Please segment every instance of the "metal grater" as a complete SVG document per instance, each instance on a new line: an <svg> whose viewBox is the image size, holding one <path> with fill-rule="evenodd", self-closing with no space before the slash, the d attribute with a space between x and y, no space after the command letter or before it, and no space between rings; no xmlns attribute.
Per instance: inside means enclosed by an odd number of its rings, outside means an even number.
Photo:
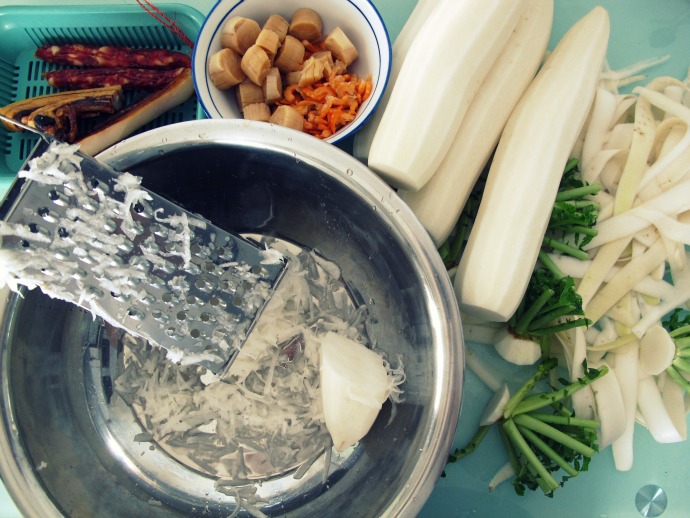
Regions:
<svg viewBox="0 0 690 518"><path fill-rule="evenodd" d="M210 222L139 186L137 176L117 173L91 158L76 151L76 147L50 141L45 137L38 143L0 207L0 264L5 265L4 280L9 283L40 287L46 294L76 304L114 325L166 348L172 360L202 365L215 374L225 372L236 356L285 269L286 263L280 254L216 227Z"/></svg>

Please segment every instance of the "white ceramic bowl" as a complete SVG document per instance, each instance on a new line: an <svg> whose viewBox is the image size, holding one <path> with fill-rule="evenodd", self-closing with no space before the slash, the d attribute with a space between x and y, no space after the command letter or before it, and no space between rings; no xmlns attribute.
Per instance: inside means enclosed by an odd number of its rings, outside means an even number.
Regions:
<svg viewBox="0 0 690 518"><path fill-rule="evenodd" d="M207 66L210 56L221 49L220 34L225 21L237 15L256 20L261 26L271 14L280 14L289 21L293 12L302 7L314 9L321 15L324 25L324 36L338 25L343 30L359 51L359 56L348 68L362 77L370 73L372 81L371 97L360 107L356 119L325 140L332 143L354 133L372 113L385 90L391 66L391 44L384 22L373 4L367 0L220 0L209 13L199 33L194 49L192 66L196 93L203 110L209 118L243 118L235 98L234 89L221 91L212 84L207 73Z"/></svg>

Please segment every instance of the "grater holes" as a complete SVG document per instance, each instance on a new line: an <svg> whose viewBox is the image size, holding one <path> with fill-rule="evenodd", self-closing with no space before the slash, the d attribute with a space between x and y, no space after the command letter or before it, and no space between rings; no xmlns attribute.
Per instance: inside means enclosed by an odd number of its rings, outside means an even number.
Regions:
<svg viewBox="0 0 690 518"><path fill-rule="evenodd" d="M47 207L38 207L37 213L42 219L49 223L56 224L59 220L58 215Z"/></svg>
<svg viewBox="0 0 690 518"><path fill-rule="evenodd" d="M55 189L51 189L48 193L48 198L56 205L61 206L67 206L69 202L68 197L63 193Z"/></svg>
<svg viewBox="0 0 690 518"><path fill-rule="evenodd" d="M169 319L168 315L162 311L158 309L154 309L151 314L154 319L159 322L163 323L167 323Z"/></svg>
<svg viewBox="0 0 690 518"><path fill-rule="evenodd" d="M136 320L144 320L146 316L144 312L134 307L130 307L127 312L128 316L133 319Z"/></svg>

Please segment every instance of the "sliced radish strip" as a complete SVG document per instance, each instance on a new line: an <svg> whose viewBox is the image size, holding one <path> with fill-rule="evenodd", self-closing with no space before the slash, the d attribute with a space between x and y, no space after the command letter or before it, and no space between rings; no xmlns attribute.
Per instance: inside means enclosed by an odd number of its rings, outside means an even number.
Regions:
<svg viewBox="0 0 690 518"><path fill-rule="evenodd" d="M674 424L667 410L656 382L652 376L644 376L639 380L638 387L638 406L642 419L649 430L653 438L660 443L668 443L679 442L684 439Z"/></svg>
<svg viewBox="0 0 690 518"><path fill-rule="evenodd" d="M640 341L640 347L639 356L640 366L645 373L654 376L658 375L665 371L672 363L675 353L675 342L663 326L657 324L649 328Z"/></svg>

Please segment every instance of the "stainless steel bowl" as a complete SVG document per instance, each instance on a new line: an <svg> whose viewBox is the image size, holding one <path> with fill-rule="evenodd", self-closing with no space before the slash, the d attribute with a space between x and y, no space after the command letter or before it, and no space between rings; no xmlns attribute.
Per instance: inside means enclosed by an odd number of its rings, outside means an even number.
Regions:
<svg viewBox="0 0 690 518"><path fill-rule="evenodd" d="M405 399L391 420L391 407L386 404L372 430L350 455L328 466L328 477L324 480L326 461L320 458L299 481L289 473L265 481L257 489L266 502L258 505L268 516L414 516L423 506L443 468L455 432L462 394L463 362L461 323L452 287L429 237L397 195L362 164L333 146L295 132L265 124L233 120L204 120L177 124L150 131L114 146L98 157L115 168L143 176L145 186L230 229L271 235L315 249L339 264L355 298L368 305L372 323L368 333L392 358L402 354L406 372ZM5 291L0 298L0 379L2 386L0 444L0 475L23 513L29 516L228 516L235 508L235 499L215 490L212 479L185 467L152 445L132 440L142 430L130 410L107 404L122 345L112 341L100 322L76 307L50 299L35 290L18 295Z"/></svg>

